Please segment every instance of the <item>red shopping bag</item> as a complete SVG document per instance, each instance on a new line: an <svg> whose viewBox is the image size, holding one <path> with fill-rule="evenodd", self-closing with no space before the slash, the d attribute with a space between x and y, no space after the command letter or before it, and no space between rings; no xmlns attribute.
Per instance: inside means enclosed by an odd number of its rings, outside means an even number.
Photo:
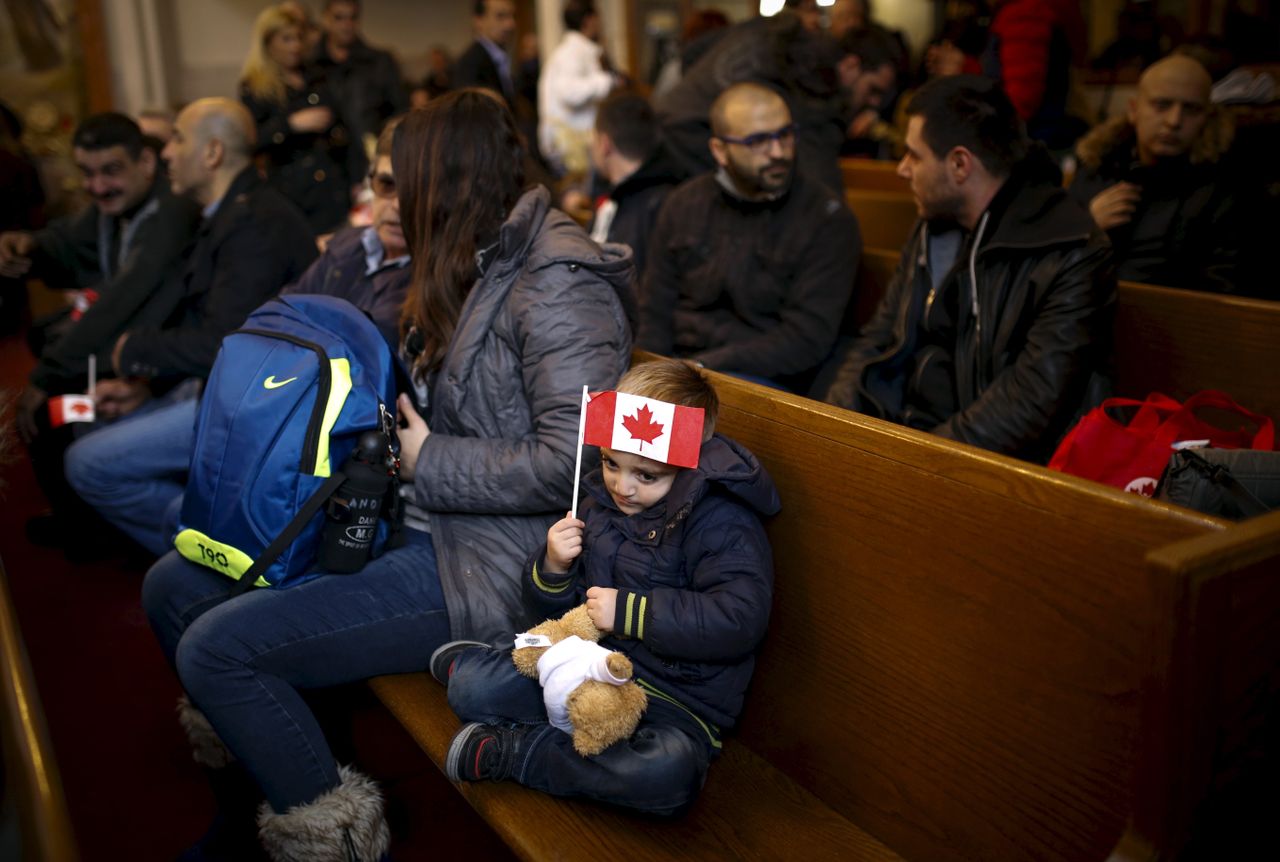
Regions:
<svg viewBox="0 0 1280 862"><path fill-rule="evenodd" d="M1274 445L1274 426L1269 418L1243 408L1222 392L1204 390L1181 403L1160 393L1153 393L1144 401L1119 398L1108 399L1084 416L1062 441L1049 463L1050 468L1117 487L1145 496L1151 496L1177 442L1206 441L1205 445L1221 448L1246 448L1270 450ZM1215 411L1212 421L1198 412Z"/></svg>

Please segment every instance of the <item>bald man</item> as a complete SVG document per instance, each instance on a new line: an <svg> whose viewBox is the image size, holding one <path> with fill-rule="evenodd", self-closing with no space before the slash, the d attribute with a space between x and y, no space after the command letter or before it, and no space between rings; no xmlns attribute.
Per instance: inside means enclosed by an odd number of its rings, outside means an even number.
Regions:
<svg viewBox="0 0 1280 862"><path fill-rule="evenodd" d="M651 237L641 299L640 346L667 355L691 358L709 367L796 391L806 392L816 369L832 348L852 288L861 245L858 223L841 199L797 169L795 126L786 102L774 90L746 82L726 89L710 107L712 136L708 146L717 171L692 179L669 193Z"/></svg>
<svg viewBox="0 0 1280 862"><path fill-rule="evenodd" d="M134 328L119 336L109 360L119 378L100 382L96 395L98 418L117 421L78 440L66 453L66 477L81 499L157 557L169 549L176 510L167 512L181 496L192 445L197 393L209 372L223 336L240 325L250 312L300 276L318 253L305 217L294 205L264 185L250 159L256 138L252 118L239 101L220 98L195 101L177 116L173 136L164 151L174 193L193 199L202 209L203 220L185 264L168 279L162 290L174 292L177 310L164 325Z"/></svg>
<svg viewBox="0 0 1280 862"><path fill-rule="evenodd" d="M1231 126L1210 104L1211 77L1195 59L1175 54L1152 65L1141 75L1137 94L1129 103L1127 113L1094 129L1076 145L1081 167L1071 186L1071 195L1087 206L1096 224L1107 232L1113 244L1119 279L1227 293L1240 292L1248 286L1239 283L1238 266L1243 228L1239 221L1238 191L1220 163L1232 140Z"/></svg>

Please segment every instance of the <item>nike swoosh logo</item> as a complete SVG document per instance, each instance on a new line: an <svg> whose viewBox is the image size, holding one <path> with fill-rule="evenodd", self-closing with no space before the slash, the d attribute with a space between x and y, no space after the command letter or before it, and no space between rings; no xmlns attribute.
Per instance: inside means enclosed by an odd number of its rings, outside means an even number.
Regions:
<svg viewBox="0 0 1280 862"><path fill-rule="evenodd" d="M263 381L263 387L269 390L279 388L299 378L295 376L281 381L276 381L273 374Z"/></svg>

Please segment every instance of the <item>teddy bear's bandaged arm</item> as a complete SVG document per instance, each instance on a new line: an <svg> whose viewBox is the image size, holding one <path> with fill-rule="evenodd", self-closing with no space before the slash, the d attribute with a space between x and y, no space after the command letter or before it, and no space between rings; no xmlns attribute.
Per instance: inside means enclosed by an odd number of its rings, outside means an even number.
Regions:
<svg viewBox="0 0 1280 862"><path fill-rule="evenodd" d="M551 724L565 732L572 733L573 729L568 717L567 698L585 679L620 685L628 680L613 677L608 668L607 661L611 651L576 636L570 636L550 647L538 660L539 680L543 688L544 701Z"/></svg>

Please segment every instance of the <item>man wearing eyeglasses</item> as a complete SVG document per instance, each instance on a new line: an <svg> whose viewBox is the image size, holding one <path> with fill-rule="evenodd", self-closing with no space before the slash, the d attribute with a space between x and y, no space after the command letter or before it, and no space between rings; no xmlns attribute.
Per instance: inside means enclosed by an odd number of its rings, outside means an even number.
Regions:
<svg viewBox="0 0 1280 862"><path fill-rule="evenodd" d="M399 202L391 158L391 148L395 128L401 118L394 118L387 123L378 140L369 181L373 193L372 222L368 227L347 227L335 234L326 247L324 254L308 268L297 282L284 289L283 294L325 294L345 299L370 315L394 349L398 338L397 331L399 314L410 277L408 246L401 227Z"/></svg>
<svg viewBox="0 0 1280 862"><path fill-rule="evenodd" d="M796 169L796 129L786 102L772 89L745 82L726 89L712 105L710 150L717 171L688 181L668 195L650 242L649 260L641 297L639 346L662 354L690 358L709 367L803 393L832 347L853 286L862 241L856 219L836 194Z"/></svg>

